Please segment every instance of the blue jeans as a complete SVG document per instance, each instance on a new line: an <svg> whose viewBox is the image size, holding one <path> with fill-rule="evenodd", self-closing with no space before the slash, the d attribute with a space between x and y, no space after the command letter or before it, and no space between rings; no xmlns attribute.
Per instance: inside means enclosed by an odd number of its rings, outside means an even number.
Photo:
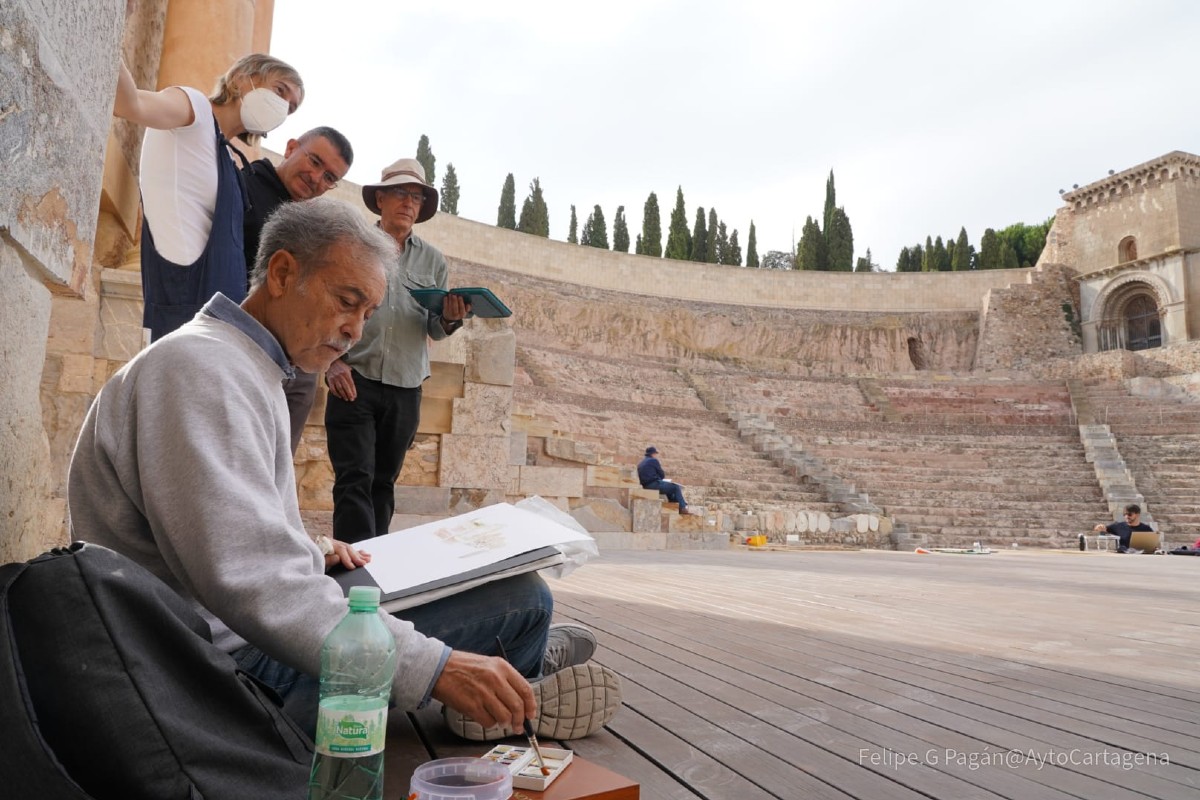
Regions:
<svg viewBox="0 0 1200 800"><path fill-rule="evenodd" d="M541 677L541 663L553 610L553 598L547 585L535 571L494 582L423 605L395 612L393 616L410 621L420 633L439 640L453 649L493 656L500 656L499 639L513 666L530 681ZM250 644L232 653L240 668L275 690L284 701L284 709L310 737L314 735L319 693L319 679L274 660Z"/></svg>
<svg viewBox="0 0 1200 800"><path fill-rule="evenodd" d="M683 496L682 487L678 484L661 480L657 480L643 485L643 488L647 489L656 490L665 495L669 502L677 503L681 512L688 506Z"/></svg>

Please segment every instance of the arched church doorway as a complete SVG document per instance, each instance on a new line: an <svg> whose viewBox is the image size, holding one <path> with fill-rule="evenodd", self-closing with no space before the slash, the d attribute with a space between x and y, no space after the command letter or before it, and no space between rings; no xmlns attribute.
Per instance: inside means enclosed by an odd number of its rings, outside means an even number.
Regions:
<svg viewBox="0 0 1200 800"><path fill-rule="evenodd" d="M1133 281L1121 287L1108 298L1098 330L1099 349L1104 351L1118 349L1136 351L1163 346L1162 315L1156 294L1148 284L1138 281Z"/></svg>
<svg viewBox="0 0 1200 800"><path fill-rule="evenodd" d="M1124 312L1127 335L1126 349L1134 351L1158 347L1162 345L1161 321L1156 302L1149 295L1139 295L1129 300Z"/></svg>

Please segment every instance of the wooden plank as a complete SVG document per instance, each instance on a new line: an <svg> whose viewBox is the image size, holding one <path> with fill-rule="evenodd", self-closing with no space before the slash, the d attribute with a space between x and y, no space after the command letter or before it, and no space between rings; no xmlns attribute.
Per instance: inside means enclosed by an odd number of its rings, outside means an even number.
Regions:
<svg viewBox="0 0 1200 800"><path fill-rule="evenodd" d="M691 665L705 664L705 675L734 682L782 708L812 702L821 712L821 723L865 736L875 724L921 738L919 742L907 741L888 731L881 737L869 735L873 752L940 754L944 767L977 784L990 785L1001 794L1012 790L1003 779L1014 772L1011 766L1000 767L999 779L987 769L951 764L946 754L998 754L1011 751L1030 752L1093 752L1103 748L1101 743L1068 734L1069 742L1040 742L1026 731L1006 736L1002 729L975 721L969 714L979 715L979 707L952 697L943 697L882 676L876 680L885 687L875 691L868 674L839 662L814 663L811 647L804 647L806 665L796 666L791 658L795 651L772 652L770 643L747 636L728 640L718 621L705 627L704 637L689 636L689 625L676 614L655 617L654 624L631 631L605 622L595 623L597 614L584 614L609 635L602 638L608 647L648 634L659 641L646 642L656 654L669 654L677 646L687 654L674 657ZM1123 796L1095 770L1082 765L1074 775L1050 775L1043 769L1027 769L1021 777L1087 796ZM1124 783L1137 790L1168 791L1175 787L1155 776L1120 772ZM820 744L849 751L856 744L825 739ZM764 719L778 716L770 706L750 711ZM941 710L950 703L966 712L952 715ZM778 655L787 672L764 661ZM570 613L572 607L560 599L559 613ZM1030 795L1028 788L1019 790L1022 797ZM919 702L918 696L925 695L930 703ZM735 697L729 702L745 702Z"/></svg>
<svg viewBox="0 0 1200 800"><path fill-rule="evenodd" d="M934 748L945 751L952 740L960 752L984 753L984 743L960 737L940 742L921 740L906 732L891 730L867 718L824 704L819 707L804 707L808 700L786 688L770 685L750 672L738 672L713 661L662 657L657 650L642 649L626 641L621 648L633 661L607 651L602 659L622 674L624 686L634 679L664 694L663 700L693 709L724 730L734 730L753 746L774 754L778 762L769 769L785 771L788 766L806 770L856 796L902 796L902 786L930 797L963 797L978 787L1002 796L1064 798L1068 796L1054 789L1037 786L1012 771L986 766L958 774L942 760L923 757ZM920 754L912 763L890 763L889 754ZM682 636L698 634L698 629L680 628Z"/></svg>
<svg viewBox="0 0 1200 800"><path fill-rule="evenodd" d="M675 661L698 662L705 674L726 664L753 674L755 666L780 673L742 685L769 696L770 684L787 684L794 691L845 713L881 714L885 726L923 737L937 736L935 728L1007 744L1114 745L1114 735L1132 752L1147 752L1158 739L1171 744L1171 763L1104 772L1096 766L1044 771L1036 779L1080 796L1121 796L1131 791L1162 798L1192 796L1200 784L1190 756L1197 692L1173 681L1178 657L1191 664L1200 653L1188 631L1197 615L1188 609L1166 626L1157 615L1133 633L1111 631L1103 614L1084 624L1071 623L1072 646L1081 638L1085 644L1070 651L1054 650L1064 614L1101 607L1123 592L1147 593L1145 578L1110 572L1126 565L1069 563L1069 558L1050 556L963 570L898 554L849 554L790 563L783 571L779 561L753 563L729 554L618 554L594 580L555 582L560 611L603 626L638 620L635 631L653 638L642 649ZM1105 642L1161 643L1168 652L1136 660L1144 676L1163 676L1126 691L1118 674L1095 672ZM1187 609L1191 573L1160 573L1148 563L1158 604ZM681 627L685 611L705 610L714 615L702 632ZM785 626L786 637L755 637L754 623ZM995 606L1016 622L993 625ZM611 642L602 634L600 661ZM687 656L671 655L673 646L689 652ZM631 645L621 645L627 656L637 656ZM1051 607L1056 614L1029 614ZM797 689L797 674L808 680ZM735 681L718 673L715 680Z"/></svg>

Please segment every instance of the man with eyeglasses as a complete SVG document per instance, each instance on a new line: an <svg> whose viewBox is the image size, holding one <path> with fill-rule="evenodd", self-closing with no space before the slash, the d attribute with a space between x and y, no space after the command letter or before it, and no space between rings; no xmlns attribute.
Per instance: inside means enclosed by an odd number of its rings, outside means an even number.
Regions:
<svg viewBox="0 0 1200 800"><path fill-rule="evenodd" d="M1129 552L1140 553L1142 550L1131 550L1130 545L1132 533L1142 531L1153 532L1154 528L1140 520L1141 510L1139 504L1130 504L1125 507L1124 520L1106 524L1097 524L1094 528L1094 532L1101 533L1107 533L1118 537L1118 552L1125 553Z"/></svg>
<svg viewBox="0 0 1200 800"><path fill-rule="evenodd" d="M431 218L437 212L438 191L426 183L423 166L415 158L402 158L383 170L380 183L362 187L365 206L380 217L379 227L394 239L401 255L390 273L385 301L366 324L361 340L325 372L329 393L325 415L328 452L335 476L333 491L333 534L336 539L352 543L387 533L395 507L394 486L418 429L423 381L431 375L427 339L442 340L461 328L469 307L459 295L446 296L441 314L427 310L411 296L410 289L448 288L448 270L442 252L412 233L414 226Z"/></svg>
<svg viewBox="0 0 1200 800"><path fill-rule="evenodd" d="M242 170L249 201L243 224L245 262L249 268L255 264L261 231L270 215L283 203L313 199L334 188L349 169L353 160L353 150L345 136L333 128L323 126L308 131L299 137L288 141L281 161L277 167L266 157L255 161ZM290 417L292 453L297 450L306 421L315 402L318 376L297 370L294 378L283 382Z"/></svg>

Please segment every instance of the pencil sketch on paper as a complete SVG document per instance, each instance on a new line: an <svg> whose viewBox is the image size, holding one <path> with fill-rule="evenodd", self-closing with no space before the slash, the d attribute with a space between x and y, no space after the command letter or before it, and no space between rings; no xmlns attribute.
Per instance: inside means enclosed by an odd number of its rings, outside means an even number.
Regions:
<svg viewBox="0 0 1200 800"><path fill-rule="evenodd" d="M503 524L479 519L459 520L455 525L438 528L434 535L448 544L456 544L471 548L471 554L492 551L503 547L506 543Z"/></svg>

